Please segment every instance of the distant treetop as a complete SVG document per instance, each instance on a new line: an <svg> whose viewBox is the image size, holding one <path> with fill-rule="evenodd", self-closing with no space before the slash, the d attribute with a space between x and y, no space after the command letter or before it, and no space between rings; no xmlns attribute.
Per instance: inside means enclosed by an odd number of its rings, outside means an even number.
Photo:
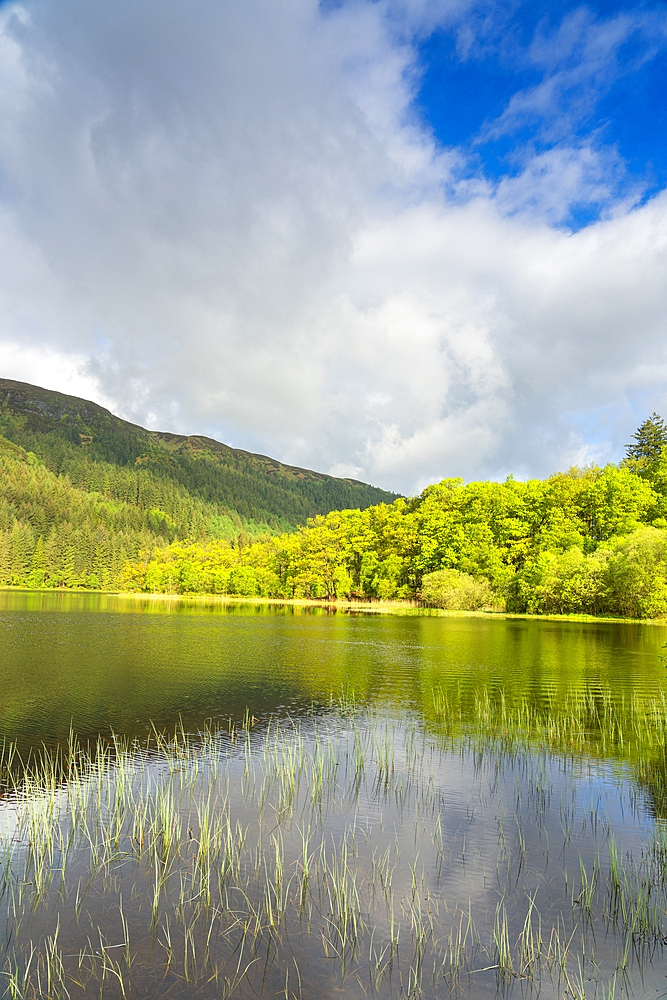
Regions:
<svg viewBox="0 0 667 1000"><path fill-rule="evenodd" d="M653 465L660 460L663 447L667 446L667 428L661 416L654 412L651 417L647 418L633 435L634 441L626 447L626 460L640 462L644 465Z"/></svg>

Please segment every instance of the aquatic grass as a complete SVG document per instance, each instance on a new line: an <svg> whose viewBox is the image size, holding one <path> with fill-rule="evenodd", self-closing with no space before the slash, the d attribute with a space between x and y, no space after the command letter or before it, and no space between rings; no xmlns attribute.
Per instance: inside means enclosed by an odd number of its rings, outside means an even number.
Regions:
<svg viewBox="0 0 667 1000"><path fill-rule="evenodd" d="M556 923L535 870L524 819L543 825L550 810L561 819L566 847L579 811L571 795L554 800L556 746L535 750L522 708L516 732L508 704L498 707L504 729L499 740L488 742L495 709L490 699L479 703L483 725L477 737L468 727L457 742L451 729L425 733L415 722L355 709L307 727L289 719L258 734L249 725L187 736L181 728L169 737L154 732L143 746L118 739L88 751L74 744L59 756L45 753L6 771L16 823L11 838L2 842L2 898L13 921L13 950L3 971L11 996L98 991L126 996L138 982L164 980L164 989L234 991L243 980L257 990L265 977L273 992L304 993L303 967L319 953L343 984L352 976L374 992L392 991L394 981L410 996L497 979L507 991L513 982L563 982L573 995L581 991L587 939L582 914L591 926L603 920L618 947L617 966L625 970L662 945L667 839L661 826L636 863L621 853L602 822L598 801L589 827L609 853L603 872L598 855L590 869L579 855L564 880L573 922L566 928L561 907ZM498 824L497 900L490 920L448 900L454 871L463 863L474 877L478 865L473 831L488 800L503 797L522 813ZM458 762L477 780L453 828L446 804L445 765ZM117 920L118 938L105 938L96 922L100 899ZM92 921L93 933L82 950L61 944ZM46 917L57 909L62 921L53 929ZM631 742L615 732L616 746Z"/></svg>
<svg viewBox="0 0 667 1000"><path fill-rule="evenodd" d="M531 752L541 749L595 756L601 759L617 758L649 767L652 761L664 761L667 742L667 695L664 690L653 696L615 697L611 689L585 690L566 695L560 702L550 699L537 704L524 694L511 703L504 692L492 692L484 688L466 692L446 690L436 685L432 691L432 718L438 727L431 730L442 738L459 740L468 734L480 752L523 750Z"/></svg>
<svg viewBox="0 0 667 1000"><path fill-rule="evenodd" d="M513 950L510 944L510 940L506 910L505 904L501 900L496 907L492 933L493 955L499 975L502 979L515 975L513 960Z"/></svg>
<svg viewBox="0 0 667 1000"><path fill-rule="evenodd" d="M592 871L590 877L580 854L579 858L581 883L580 884L580 890L577 896L573 898L573 902L576 906L580 907L582 911L590 915L592 906L596 891L599 869L599 857L594 859ZM610 839L610 849L612 842Z"/></svg>

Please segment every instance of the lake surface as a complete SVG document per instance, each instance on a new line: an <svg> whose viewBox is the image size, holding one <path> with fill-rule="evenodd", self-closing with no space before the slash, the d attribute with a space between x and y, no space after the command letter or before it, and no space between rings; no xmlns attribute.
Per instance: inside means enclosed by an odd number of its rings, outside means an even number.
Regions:
<svg viewBox="0 0 667 1000"><path fill-rule="evenodd" d="M0 780L0 927L0 996L153 996L281 996L303 1000L326 993L348 996L666 996L667 782L667 672L660 659L667 628L620 623L329 613L322 609L167 602L86 594L0 592L0 734L6 741Z"/></svg>
<svg viewBox="0 0 667 1000"><path fill-rule="evenodd" d="M432 617L329 613L322 609L187 603L118 598L104 595L0 591L0 734L23 744L66 741L71 726L84 739L111 732L139 737L155 726L171 729L181 720L188 731L201 727L208 720L241 719L246 711L258 719L306 713L326 706L342 693L353 693L359 702L420 711L430 704L433 687L459 692L463 700L482 688L503 693L510 702L526 697L538 705L579 692L610 692L615 702L656 695L663 689L666 672L659 659L667 628L653 625L530 620L475 617Z"/></svg>

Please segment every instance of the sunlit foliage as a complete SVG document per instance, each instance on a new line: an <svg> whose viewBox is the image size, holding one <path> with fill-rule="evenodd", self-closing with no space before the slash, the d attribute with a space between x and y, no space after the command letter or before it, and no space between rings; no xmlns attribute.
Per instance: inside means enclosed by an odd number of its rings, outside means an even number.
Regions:
<svg viewBox="0 0 667 1000"><path fill-rule="evenodd" d="M412 501L399 500L360 511L339 511L312 519L296 532L258 541L243 548L217 542L174 544L128 566L125 585L141 590L226 593L258 597L334 599L345 597L372 599L419 598L427 605L455 609L504 606L515 612L607 614L636 617L656 617L667 613L667 537L664 494L655 484L626 467L609 466L602 468L573 469L545 480L464 483L452 478L430 487Z"/></svg>
<svg viewBox="0 0 667 1000"><path fill-rule="evenodd" d="M617 466L574 468L542 480L466 483L454 477L428 487L417 497L313 516L295 530L281 532L279 523L245 521L217 503L196 497L181 484L161 478L142 464L128 468L101 462L72 464L58 474L36 454L0 437L0 583L32 587L83 586L185 594L211 593L263 598L333 600L417 600L428 606L454 610L503 609L516 613L609 615L639 618L667 617L667 449L660 445L664 428L656 414L637 431L635 452Z"/></svg>

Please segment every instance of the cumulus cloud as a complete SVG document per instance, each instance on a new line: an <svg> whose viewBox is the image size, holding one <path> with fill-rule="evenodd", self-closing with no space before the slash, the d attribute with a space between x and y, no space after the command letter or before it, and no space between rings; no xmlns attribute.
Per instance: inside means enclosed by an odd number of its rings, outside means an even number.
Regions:
<svg viewBox="0 0 667 1000"><path fill-rule="evenodd" d="M0 7L0 285L2 374L95 398L135 421L183 432L199 432L288 461L410 492L444 476L541 475L579 460L615 458L643 412L664 406L667 200L618 196L619 157L608 147L566 139L525 154L519 171L499 182L480 175L462 150L441 148L413 108L421 73L417 42L433 29L477 23L473 4L358 0L322 8L312 0L252 0L236 5L206 0L28 1ZM530 52L551 95L573 86L572 23L555 35L536 39ZM577 58L594 76L597 51L616 52L628 22L599 24L580 13L586 33ZM574 233L562 226L573 204L605 203L602 219ZM494 129L530 120L539 95L536 88L511 102ZM657 46L662 27L642 28Z"/></svg>

